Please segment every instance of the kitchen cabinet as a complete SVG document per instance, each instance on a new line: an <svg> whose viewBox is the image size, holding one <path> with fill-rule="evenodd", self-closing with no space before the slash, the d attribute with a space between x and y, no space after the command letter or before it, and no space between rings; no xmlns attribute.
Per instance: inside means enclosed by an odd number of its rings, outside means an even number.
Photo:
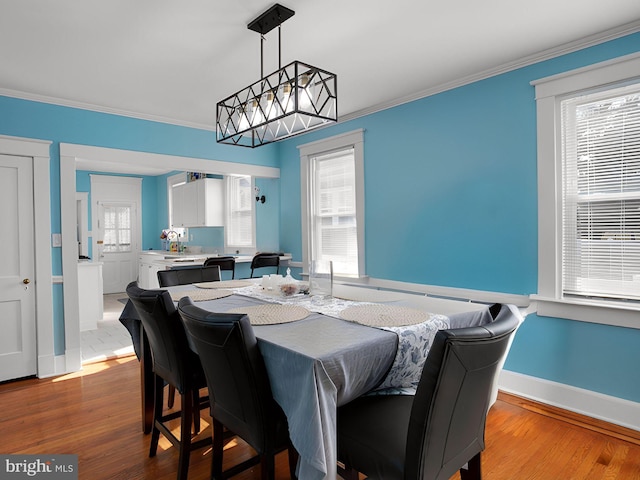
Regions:
<svg viewBox="0 0 640 480"><path fill-rule="evenodd" d="M103 320L103 291L102 262L94 262L82 261L78 263L78 286L79 308L80 331L96 330L98 321Z"/></svg>
<svg viewBox="0 0 640 480"><path fill-rule="evenodd" d="M139 264L138 283L140 288L149 289L157 289L159 286L157 275L158 270L166 269L166 266L160 265L154 261L154 256L150 255L140 255L139 260Z"/></svg>
<svg viewBox="0 0 640 480"><path fill-rule="evenodd" d="M206 178L172 187L172 209L173 227L212 227L224 225L224 210L223 179Z"/></svg>

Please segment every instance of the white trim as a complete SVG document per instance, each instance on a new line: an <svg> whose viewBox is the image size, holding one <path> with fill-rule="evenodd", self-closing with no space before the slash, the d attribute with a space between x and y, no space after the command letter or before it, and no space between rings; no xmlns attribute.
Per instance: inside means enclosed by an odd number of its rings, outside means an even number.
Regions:
<svg viewBox="0 0 640 480"><path fill-rule="evenodd" d="M530 297L536 302L538 314L595 323L633 328L640 328L638 312L640 305L634 303L583 299L578 300L563 298L561 273L562 257L562 223L561 200L562 196L561 127L559 116L560 102L563 96L640 79L640 52L530 82L535 86L537 115L538 221L538 293Z"/></svg>
<svg viewBox="0 0 640 480"><path fill-rule="evenodd" d="M603 86L626 79L640 78L640 52L638 52L580 68L536 80L530 82L535 88L537 100L548 97L559 96L596 87Z"/></svg>
<svg viewBox="0 0 640 480"><path fill-rule="evenodd" d="M78 272L77 266L78 258L75 235L76 225L76 209L71 206L75 206L76 184L75 157L63 154L61 145L60 152L60 203L62 246L63 296L64 314L65 349L65 359L56 364L63 371L57 370L57 373L66 373L79 370L81 365L80 325L79 317Z"/></svg>
<svg viewBox="0 0 640 480"><path fill-rule="evenodd" d="M537 314L541 316L569 319L579 321L629 328L640 329L640 304L619 302L612 301L608 302L594 300L566 299L559 299L537 295L531 295Z"/></svg>
<svg viewBox="0 0 640 480"><path fill-rule="evenodd" d="M509 294L500 292L495 292L449 287L411 283L375 278L367 277L360 279L334 278L334 282L347 285L353 285L383 290L393 291L425 296L468 301L488 304L495 303L511 304L520 308L525 308L530 306L529 297L524 295Z"/></svg>
<svg viewBox="0 0 640 480"><path fill-rule="evenodd" d="M64 283L65 360L57 363L56 374L78 371L81 367L81 355L78 292L76 230L75 200L76 184L76 159L95 159L116 165L123 164L138 164L151 167L165 166L187 171L193 171L217 174L241 174L271 178L279 178L280 174L279 168L195 158L83 145L60 143L60 199L62 246L62 266L65 279L58 279L58 283ZM47 222L50 222L50 209L47 209ZM64 365L64 371L59 371L59 365ZM47 193L49 188L49 183L47 183ZM47 232L46 239L50 237ZM52 332L49 338L53 338Z"/></svg>
<svg viewBox="0 0 640 480"><path fill-rule="evenodd" d="M170 155L83 145L60 143L60 155L85 159L98 159L102 162L112 164L134 164L146 167L168 167L177 170L191 171L222 175L229 174L238 174L270 178L280 178L280 168L199 158L176 156Z"/></svg>
<svg viewBox="0 0 640 480"><path fill-rule="evenodd" d="M36 102L45 103L59 106L104 113L137 119L192 128L214 132L216 131L215 124L203 124L196 122L191 122L179 119L131 111L83 102L22 91L4 88L0 88L0 96L3 96Z"/></svg>
<svg viewBox="0 0 640 480"><path fill-rule="evenodd" d="M365 237L365 191L364 168L364 129L357 129L352 131L298 146L300 156L302 219L302 249L303 273L307 274L310 263L309 240L309 218L311 214L309 203L310 176L309 171L311 157L319 154L353 146L354 150L356 202L356 216L358 251L358 273L360 277L366 276Z"/></svg>
<svg viewBox="0 0 640 480"><path fill-rule="evenodd" d="M55 372L54 355L55 357L54 345L52 276L51 233L50 167L50 141L30 139L0 135L0 153L10 155L32 157L33 167L34 213L35 296L37 343L37 377L47 376Z"/></svg>
<svg viewBox="0 0 640 480"><path fill-rule="evenodd" d="M339 123L345 122L427 97L435 95L499 75L587 48L635 33L640 32L640 21L635 21L622 26L602 32L525 57L512 62L509 62L487 70L463 77L399 98L372 106L340 117Z"/></svg>
<svg viewBox="0 0 640 480"><path fill-rule="evenodd" d="M521 68L538 63L626 36L640 31L640 21L634 21L625 25L601 32L510 62L464 77L448 82L408 95L340 116L338 123L343 123L358 118L457 88ZM0 95L15 98L86 110L187 127L210 131L215 131L215 124L204 124L160 116L146 114L70 100L4 88L0 88Z"/></svg>
<svg viewBox="0 0 640 480"><path fill-rule="evenodd" d="M81 255L88 256L88 239L89 235L88 214L89 203L88 198L89 192L76 192L76 202L80 202L79 223L81 230L79 233L80 237L81 249L78 253Z"/></svg>
<svg viewBox="0 0 640 480"><path fill-rule="evenodd" d="M502 370L499 379L499 389L506 392L601 420L635 430L640 431L640 403L606 395L596 392L506 370Z"/></svg>

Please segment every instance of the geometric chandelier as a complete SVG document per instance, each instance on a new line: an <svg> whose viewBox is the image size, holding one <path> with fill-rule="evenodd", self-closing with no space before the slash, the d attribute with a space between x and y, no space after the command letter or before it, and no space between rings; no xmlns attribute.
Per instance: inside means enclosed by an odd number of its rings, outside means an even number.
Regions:
<svg viewBox="0 0 640 480"><path fill-rule="evenodd" d="M295 61L281 67L280 27L283 22L294 15L294 11L280 5L276 4L247 25L249 29L261 34L261 79L217 103L216 124L217 142L253 148L306 132L331 122L337 122L337 75L299 61ZM278 26L278 41L279 69L265 76L263 72L263 49L264 35Z"/></svg>

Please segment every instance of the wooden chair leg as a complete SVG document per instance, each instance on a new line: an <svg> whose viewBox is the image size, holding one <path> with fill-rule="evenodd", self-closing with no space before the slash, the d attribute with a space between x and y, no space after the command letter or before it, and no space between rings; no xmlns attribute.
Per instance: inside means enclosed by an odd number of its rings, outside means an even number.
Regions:
<svg viewBox="0 0 640 480"><path fill-rule="evenodd" d="M182 395L181 416L181 427L179 451L178 470L178 480L187 480L190 457L191 446L192 422L194 410L193 399L191 392L186 392Z"/></svg>
<svg viewBox="0 0 640 480"><path fill-rule="evenodd" d="M212 431L213 438L212 439L212 457L211 480L217 480L222 478L223 451L224 445L224 427L219 421L212 419L213 426Z"/></svg>
<svg viewBox="0 0 640 480"><path fill-rule="evenodd" d="M153 378L154 384L154 400L153 417L149 455L151 457L156 455L159 440L160 430L158 429L157 422L160 422L162 417L164 384L164 380L160 377L154 374Z"/></svg>
<svg viewBox="0 0 640 480"><path fill-rule="evenodd" d="M460 469L460 474L461 480L481 480L482 477L481 472L481 453L479 452L469 461L466 468Z"/></svg>
<svg viewBox="0 0 640 480"><path fill-rule="evenodd" d="M288 448L288 456L290 475L291 480L297 480L297 475L296 473L299 456L297 452L291 443Z"/></svg>
<svg viewBox="0 0 640 480"><path fill-rule="evenodd" d="M261 467L261 480L275 480L275 459L273 454L266 454L261 456L261 461L260 459Z"/></svg>
<svg viewBox="0 0 640 480"><path fill-rule="evenodd" d="M168 396L167 405L168 409L169 409L173 408L175 400L175 394L176 390L174 386L170 385L168 385Z"/></svg>

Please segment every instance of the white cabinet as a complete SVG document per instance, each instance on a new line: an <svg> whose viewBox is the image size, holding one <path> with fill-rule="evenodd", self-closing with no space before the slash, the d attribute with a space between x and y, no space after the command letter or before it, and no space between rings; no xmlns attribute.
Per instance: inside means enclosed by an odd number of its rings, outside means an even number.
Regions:
<svg viewBox="0 0 640 480"><path fill-rule="evenodd" d="M173 227L207 227L224 225L224 214L223 179L206 178L173 187L172 196L172 203Z"/></svg>
<svg viewBox="0 0 640 480"><path fill-rule="evenodd" d="M97 323L103 319L103 291L102 262L78 262L78 286L80 331L97 330Z"/></svg>
<svg viewBox="0 0 640 480"><path fill-rule="evenodd" d="M159 286L157 275L158 270L164 269L167 267L153 263L154 255L141 255L139 258L138 284L140 288L149 289L157 289Z"/></svg>

